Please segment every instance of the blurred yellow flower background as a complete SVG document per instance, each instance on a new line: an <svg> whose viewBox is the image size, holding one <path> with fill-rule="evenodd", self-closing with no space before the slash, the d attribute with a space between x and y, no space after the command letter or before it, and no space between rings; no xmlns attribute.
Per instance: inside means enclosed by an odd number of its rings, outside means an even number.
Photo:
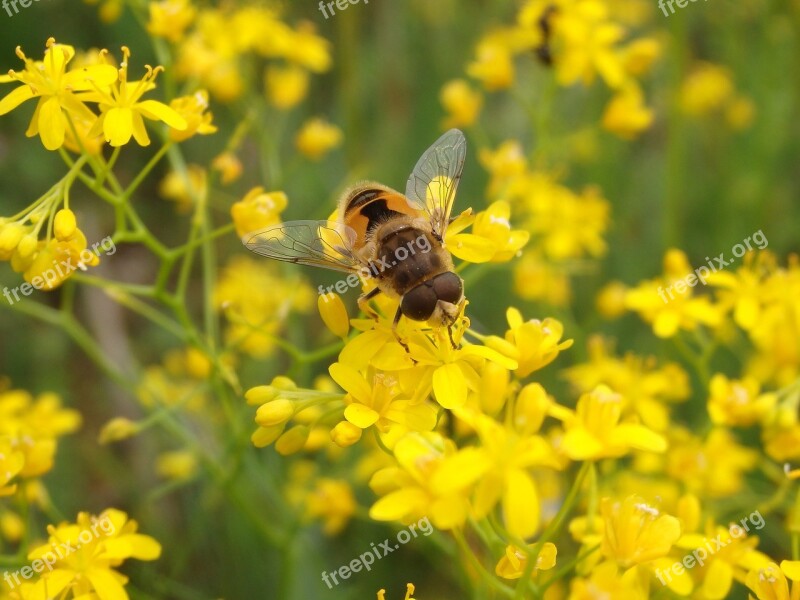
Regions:
<svg viewBox="0 0 800 600"><path fill-rule="evenodd" d="M309 3L171 0L88 0L80 3L4 3L0 23L0 552L0 600L401 598L589 600L650 598L800 600L800 260L797 254L800 87L796 86L800 4L790 1L680 2L671 14L651 0L384 1ZM337 196L368 179L401 191L421 152L451 127L463 130L467 143L463 176L441 244L451 255L465 295L451 326L394 317L400 299L372 293L376 283L253 256L241 243L254 232L297 220L334 221ZM356 252L336 244L333 227L289 252ZM426 202L457 178L434 173Z"/></svg>

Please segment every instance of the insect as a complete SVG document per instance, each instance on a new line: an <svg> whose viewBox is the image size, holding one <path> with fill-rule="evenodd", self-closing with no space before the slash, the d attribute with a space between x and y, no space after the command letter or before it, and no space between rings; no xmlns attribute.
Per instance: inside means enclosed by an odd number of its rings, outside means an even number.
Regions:
<svg viewBox="0 0 800 600"><path fill-rule="evenodd" d="M549 5L543 12L538 22L538 26L542 35L542 43L534 50L539 60L546 66L552 66L553 60L550 43L552 32L552 19L559 10L553 5Z"/></svg>
<svg viewBox="0 0 800 600"><path fill-rule="evenodd" d="M446 326L454 347L451 327L457 318L464 300L463 281L454 271L452 259L443 242L466 154L466 140L461 130L453 129L444 134L421 156L409 177L404 195L380 183L369 181L357 184L345 192L339 201L336 221L290 221L245 235L242 241L253 252L277 260L321 267L351 274L363 279L374 279L376 287L360 296L357 304L363 311L377 317L367 302L381 292L400 301L392 326L395 337L408 352L408 347L397 333L397 326L403 316L436 327Z"/></svg>

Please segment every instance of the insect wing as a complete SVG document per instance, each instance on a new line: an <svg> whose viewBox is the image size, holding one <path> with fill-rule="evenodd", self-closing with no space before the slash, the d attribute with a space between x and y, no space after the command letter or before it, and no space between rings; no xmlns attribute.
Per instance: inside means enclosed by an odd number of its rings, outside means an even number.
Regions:
<svg viewBox="0 0 800 600"><path fill-rule="evenodd" d="M353 229L335 221L300 220L288 222L250 233L243 237L243 244L254 253L281 261L314 266L349 273L358 271L362 264L356 257L352 250L357 235Z"/></svg>
<svg viewBox="0 0 800 600"><path fill-rule="evenodd" d="M459 129L452 129L443 135L421 156L407 182L406 197L415 207L429 214L434 233L443 239L462 172L466 154L466 139Z"/></svg>

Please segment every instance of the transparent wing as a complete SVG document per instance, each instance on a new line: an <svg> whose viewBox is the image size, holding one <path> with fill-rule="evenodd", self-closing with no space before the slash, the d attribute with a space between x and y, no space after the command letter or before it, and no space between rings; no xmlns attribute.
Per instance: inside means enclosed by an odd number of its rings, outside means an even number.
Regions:
<svg viewBox="0 0 800 600"><path fill-rule="evenodd" d="M434 233L443 238L445 233L456 192L461 176L466 154L466 139L459 129L451 129L440 137L420 158L407 182L406 196L413 206L427 213L430 217Z"/></svg>
<svg viewBox="0 0 800 600"><path fill-rule="evenodd" d="M320 267L343 272L355 272L363 266L352 250L356 237L356 232L351 228L334 221L299 220L287 222L247 234L242 239L244 245L253 252L276 260Z"/></svg>

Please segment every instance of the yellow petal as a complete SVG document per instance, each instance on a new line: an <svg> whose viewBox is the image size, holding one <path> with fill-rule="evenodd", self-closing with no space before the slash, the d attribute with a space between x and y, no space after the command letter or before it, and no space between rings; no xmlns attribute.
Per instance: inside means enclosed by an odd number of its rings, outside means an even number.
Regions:
<svg viewBox="0 0 800 600"><path fill-rule="evenodd" d="M123 537L130 543L132 550L131 557L140 560L155 560L160 557L162 548L160 544L153 538L149 536L140 534L130 534Z"/></svg>
<svg viewBox="0 0 800 600"><path fill-rule="evenodd" d="M380 416L376 411L362 404L351 404L345 409L344 414L345 418L351 423L362 429L366 429L376 422Z"/></svg>
<svg viewBox="0 0 800 600"><path fill-rule="evenodd" d="M85 572L85 576L92 585L97 596L102 600L129 600L129 597L122 585L112 573L110 569L91 568ZM48 594L48 597L55 597Z"/></svg>
<svg viewBox="0 0 800 600"><path fill-rule="evenodd" d="M584 460L599 456L603 449L603 447L599 441L585 429L579 428L568 430L562 439L561 447L567 456L574 460Z"/></svg>
<svg viewBox="0 0 800 600"><path fill-rule="evenodd" d="M728 596L733 580L733 571L730 565L724 560L714 560L710 564L704 578L702 588L703 596L711 600L720 600Z"/></svg>
<svg viewBox="0 0 800 600"><path fill-rule="evenodd" d="M540 507L536 487L528 474L521 470L515 468L507 474L506 488L502 504L506 526L509 532L521 538L527 538L535 533L539 527L540 513Z"/></svg>
<svg viewBox="0 0 800 600"><path fill-rule="evenodd" d="M637 449L653 452L664 452L667 448L667 442L665 438L659 434L641 425L635 424L622 424L614 429L609 438L613 443L617 443Z"/></svg>
<svg viewBox="0 0 800 600"><path fill-rule="evenodd" d="M135 108L146 117L152 120L158 120L162 121L171 127L178 130L184 130L187 126L186 120L176 111L163 103L153 100L146 100L135 104Z"/></svg>
<svg viewBox="0 0 800 600"><path fill-rule="evenodd" d="M795 582L800 582L800 561L795 561L783 560L780 564L781 569L788 579Z"/></svg>
<svg viewBox="0 0 800 600"><path fill-rule="evenodd" d="M329 373L336 383L354 397L355 399L364 404L369 404L371 400L371 389L369 385L357 370L350 366L340 362L331 364L329 368Z"/></svg>
<svg viewBox="0 0 800 600"><path fill-rule="evenodd" d="M501 365L508 370L516 370L519 366L517 361L489 347L474 344L464 346L461 351L461 356L479 356Z"/></svg>
<svg viewBox="0 0 800 600"><path fill-rule="evenodd" d="M474 448L467 448L454 455L446 458L432 476L430 482L431 490L438 495L460 491L473 483L484 474L491 465L489 459L482 450Z"/></svg>
<svg viewBox="0 0 800 600"><path fill-rule="evenodd" d="M334 334L343 339L347 337L350 325L347 310L339 294L329 293L319 295L317 304L319 312L325 324Z"/></svg>
<svg viewBox="0 0 800 600"><path fill-rule="evenodd" d="M34 97L34 94L30 86L26 84L16 88L4 97L0 102L0 115L3 115L11 111L25 101Z"/></svg>
<svg viewBox="0 0 800 600"><path fill-rule="evenodd" d="M460 259L473 263L481 263L490 261L496 252L496 246L494 242L486 238L471 234L457 234L452 236L448 236L447 250L453 255Z"/></svg>
<svg viewBox="0 0 800 600"><path fill-rule="evenodd" d="M660 312L653 323L653 327L655 335L661 338L667 338L671 337L677 332L680 322L680 314L674 310L666 310Z"/></svg>
<svg viewBox="0 0 800 600"><path fill-rule="evenodd" d="M117 108L116 107L108 110L103 121L103 130L105 138L112 146L116 147L124 145L128 143L133 133L132 111L127 108Z"/></svg>
<svg viewBox="0 0 800 600"><path fill-rule="evenodd" d="M38 129L44 146L49 150L56 150L63 145L65 134L65 120L57 97L52 97L40 104L40 109L38 115Z"/></svg>
<svg viewBox="0 0 800 600"><path fill-rule="evenodd" d="M392 521L399 520L408 514L414 511L416 507L425 507L428 502L428 498L421 490L415 489L403 489L389 494L383 497L374 504L370 509L369 514L370 518L380 521Z"/></svg>
<svg viewBox="0 0 800 600"><path fill-rule="evenodd" d="M144 147L150 145L150 139L144 124L144 120L140 114L136 112L132 112L131 119L132 119L133 135L138 144Z"/></svg>
<svg viewBox="0 0 800 600"><path fill-rule="evenodd" d="M95 65L68 72L63 79L63 85L74 91L86 90L93 89L95 84L100 87L108 86L117 81L118 77L118 72L116 68L110 65Z"/></svg>
<svg viewBox="0 0 800 600"><path fill-rule="evenodd" d="M460 368L455 363L449 363L438 368L434 371L433 378L433 388L437 402L444 408L451 409L462 406L466 402L467 396L467 386Z"/></svg>

